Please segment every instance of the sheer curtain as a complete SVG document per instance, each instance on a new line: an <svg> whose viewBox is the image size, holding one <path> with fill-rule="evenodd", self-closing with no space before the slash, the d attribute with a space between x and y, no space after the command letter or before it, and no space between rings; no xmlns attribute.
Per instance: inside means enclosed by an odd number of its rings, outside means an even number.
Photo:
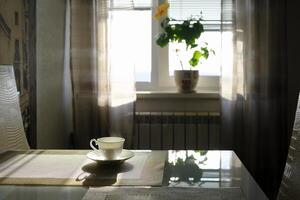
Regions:
<svg viewBox="0 0 300 200"><path fill-rule="evenodd" d="M223 62L221 83L222 93L222 136L221 141L223 149L233 149L269 197L273 200L277 193L282 173L284 166L288 143L287 117L287 75L285 23L285 0L245 0L239 1L227 0L223 0L222 5L223 12L222 17L223 35L230 29L233 34L233 41L234 49L231 57L225 57ZM228 17L232 19L232 25L227 21ZM232 4L233 12L227 6Z"/></svg>
<svg viewBox="0 0 300 200"><path fill-rule="evenodd" d="M85 148L89 147L89 139L105 136L120 136L126 139L125 146L130 149L133 133L133 122L135 99L136 99L135 92L134 67L129 58L121 55L117 56L111 52L110 29L110 24L113 17L110 12L111 1L105 0L71 0L70 6L71 14L71 71L73 95L74 127L74 143L77 148ZM116 64L116 60L123 61ZM119 44L121 49L123 44Z"/></svg>

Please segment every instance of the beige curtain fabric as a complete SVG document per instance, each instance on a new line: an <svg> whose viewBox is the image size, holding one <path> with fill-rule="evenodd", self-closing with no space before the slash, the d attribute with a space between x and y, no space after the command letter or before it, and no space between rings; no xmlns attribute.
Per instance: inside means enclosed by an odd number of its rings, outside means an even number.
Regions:
<svg viewBox="0 0 300 200"><path fill-rule="evenodd" d="M110 40L109 29L110 21L112 17L108 9L109 0L71 0L71 68L74 101L74 140L76 147L85 148L89 146L88 143L91 138L96 138L104 136L123 136L126 140L125 145L128 149L131 145L131 138L133 130L133 122L135 93L134 66L125 58L122 66L112 64L115 59L120 59L119 57L115 58L110 52Z"/></svg>

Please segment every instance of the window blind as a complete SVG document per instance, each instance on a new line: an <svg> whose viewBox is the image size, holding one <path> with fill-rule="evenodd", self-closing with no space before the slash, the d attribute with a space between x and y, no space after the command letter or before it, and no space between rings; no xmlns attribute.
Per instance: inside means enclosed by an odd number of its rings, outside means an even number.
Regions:
<svg viewBox="0 0 300 200"><path fill-rule="evenodd" d="M202 16L203 20L204 28L207 30L220 30L221 26L221 22L227 26L231 24L232 18L232 0L167 0L170 4L169 13L169 17L179 20L183 20L188 19L191 17L198 17ZM152 9L152 1L158 1L161 3L166 0L107 0L107 5L109 10L148 10Z"/></svg>
<svg viewBox="0 0 300 200"><path fill-rule="evenodd" d="M107 0L107 4L109 9L112 10L138 10L151 9L152 5L152 0Z"/></svg>
<svg viewBox="0 0 300 200"><path fill-rule="evenodd" d="M221 25L221 19L224 20L224 16L230 22L232 18L231 15L232 5L232 1L227 1L225 3L220 0L169 0L170 7L169 8L169 17L179 20L184 20L188 19L192 17L202 17L205 30L219 30ZM226 13L223 13L225 7L226 9Z"/></svg>

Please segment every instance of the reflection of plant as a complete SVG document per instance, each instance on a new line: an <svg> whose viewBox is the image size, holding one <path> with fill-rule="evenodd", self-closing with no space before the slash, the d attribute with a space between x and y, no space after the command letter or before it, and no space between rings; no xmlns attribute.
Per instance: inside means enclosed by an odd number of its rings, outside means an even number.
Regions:
<svg viewBox="0 0 300 200"><path fill-rule="evenodd" d="M166 1L158 7L156 11L155 18L160 21L160 25L163 32L156 36L156 44L161 47L165 47L169 42L179 42L177 43L185 42L186 46L186 51L198 47L197 40L201 35L204 31L203 25L201 22L202 18L191 18L183 21L170 18L167 16L169 5ZM192 57L189 61L190 66L193 67L197 66L201 58L208 59L210 52L215 52L212 50L208 50L207 42L199 49L194 51ZM183 70L182 61L180 59L181 66ZM176 54L178 51L176 49ZM177 55L179 58L178 54Z"/></svg>
<svg viewBox="0 0 300 200"><path fill-rule="evenodd" d="M168 172L167 177L169 181L171 177L175 177L178 178L174 181L178 182L182 181L190 184L194 183L199 182L201 178L203 173L201 168L198 166L201 164L205 164L207 151L194 151L194 153L194 155L193 155L187 156L187 152L186 154L186 158L184 159L179 157L174 160L176 161L170 162L166 165L167 170L166 171ZM195 154L199 154L201 156L205 156L203 160L195 159L195 157L194 156Z"/></svg>
<svg viewBox="0 0 300 200"><path fill-rule="evenodd" d="M196 150L195 153L198 153L202 156L206 155L208 151L206 150ZM206 157L206 159L207 159L207 158Z"/></svg>

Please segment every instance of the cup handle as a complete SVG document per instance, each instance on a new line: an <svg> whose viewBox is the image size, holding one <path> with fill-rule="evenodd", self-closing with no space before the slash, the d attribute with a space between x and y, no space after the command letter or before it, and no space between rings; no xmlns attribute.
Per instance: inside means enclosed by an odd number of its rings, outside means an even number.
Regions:
<svg viewBox="0 0 300 200"><path fill-rule="evenodd" d="M96 139L91 139L90 142L90 146L93 150L98 151L98 150L93 144L94 141L96 143L97 142Z"/></svg>

